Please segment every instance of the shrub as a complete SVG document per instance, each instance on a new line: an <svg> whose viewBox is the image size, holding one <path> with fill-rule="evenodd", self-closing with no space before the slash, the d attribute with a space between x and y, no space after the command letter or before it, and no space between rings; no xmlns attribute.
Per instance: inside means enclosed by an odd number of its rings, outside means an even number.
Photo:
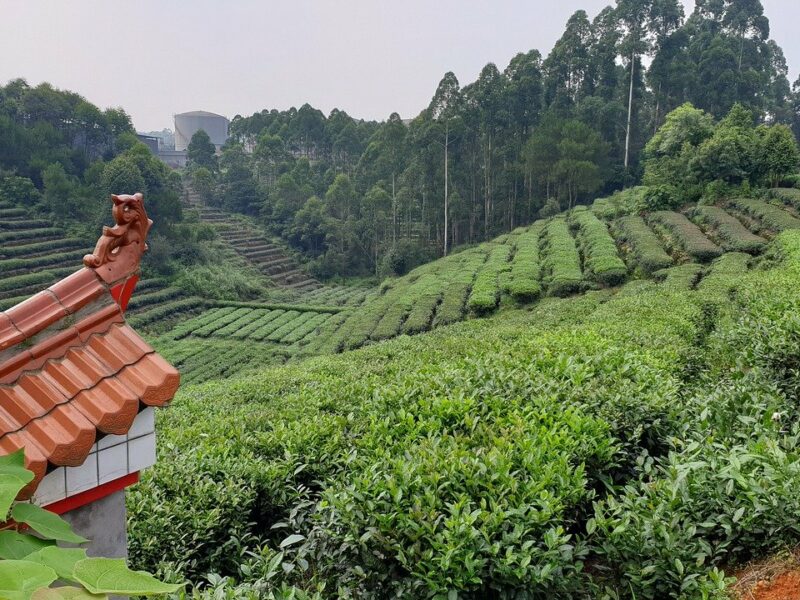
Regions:
<svg viewBox="0 0 800 600"><path fill-rule="evenodd" d="M583 276L580 265L580 258L575 241L569 231L566 221L562 218L555 218L550 221L544 231L543 258L546 275L545 280L548 286L548 294L558 296L564 296L579 291L583 284Z"/></svg>
<svg viewBox="0 0 800 600"><path fill-rule="evenodd" d="M539 239L544 227L544 222L538 220L526 231L520 235L517 241L517 250L512 261L507 291L514 299L520 302L528 302L537 298L541 293L541 269L539 253Z"/></svg>
<svg viewBox="0 0 800 600"><path fill-rule="evenodd" d="M467 304L469 310L478 315L483 315L495 309L500 299L500 286L499 277L501 273L506 272L510 269L509 259L512 247L503 243L492 247L486 261L478 271Z"/></svg>
<svg viewBox="0 0 800 600"><path fill-rule="evenodd" d="M765 229L776 233L792 229L800 229L800 220L794 217L786 211L779 207L761 200L740 198L732 201L732 205L746 214L759 219Z"/></svg>
<svg viewBox="0 0 800 600"><path fill-rule="evenodd" d="M575 209L570 216L570 220L578 229L578 243L583 255L583 267L598 282L609 285L615 285L622 282L627 277L627 269L625 264L619 256L616 244L611 236L605 223L599 220L592 211Z"/></svg>
<svg viewBox="0 0 800 600"><path fill-rule="evenodd" d="M615 221L619 239L629 247L629 251L634 255L640 268L646 273L651 273L672 265L673 260L665 251L657 235L652 231L640 216L627 216Z"/></svg>
<svg viewBox="0 0 800 600"><path fill-rule="evenodd" d="M710 225L721 240L722 246L726 251L745 252L753 254L758 252L766 245L766 240L752 233L737 219L716 206L698 206L694 211L694 216L701 222Z"/></svg>
<svg viewBox="0 0 800 600"><path fill-rule="evenodd" d="M686 251L689 255L702 262L708 261L719 256L722 252L720 248L705 236L702 231L682 214L669 211L656 211L649 216L652 220L666 228L681 248Z"/></svg>

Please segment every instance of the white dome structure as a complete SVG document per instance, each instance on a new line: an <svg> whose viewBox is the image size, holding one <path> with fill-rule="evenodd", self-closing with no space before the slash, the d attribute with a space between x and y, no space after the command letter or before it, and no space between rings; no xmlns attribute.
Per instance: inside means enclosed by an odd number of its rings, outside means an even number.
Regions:
<svg viewBox="0 0 800 600"><path fill-rule="evenodd" d="M192 111L174 115L175 137L175 151L183 151L187 149L193 135L200 129L204 130L209 136L211 141L219 151L228 138L228 131L229 121L226 117L206 111Z"/></svg>

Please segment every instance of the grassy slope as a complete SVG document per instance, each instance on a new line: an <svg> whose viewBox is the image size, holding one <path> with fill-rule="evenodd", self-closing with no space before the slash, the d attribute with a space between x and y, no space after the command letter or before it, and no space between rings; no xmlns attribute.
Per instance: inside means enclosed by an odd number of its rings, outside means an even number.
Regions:
<svg viewBox="0 0 800 600"><path fill-rule="evenodd" d="M670 282L633 281L616 293L606 289L567 299L547 298L530 310L505 310L491 319L469 321L419 336L402 338L353 352L265 370L249 378L191 388L181 391L172 409L159 414L160 460L129 496L131 555L136 565L181 572L196 579L211 570L260 581L262 591L284 583L357 595L423 597L457 590L475 595L526 590L528 597L709 597L725 583L718 569L798 538L800 462L794 372L800 356L798 309L800 234L785 233L772 245L785 255L778 269L743 273L741 254L714 264L696 291Z"/></svg>

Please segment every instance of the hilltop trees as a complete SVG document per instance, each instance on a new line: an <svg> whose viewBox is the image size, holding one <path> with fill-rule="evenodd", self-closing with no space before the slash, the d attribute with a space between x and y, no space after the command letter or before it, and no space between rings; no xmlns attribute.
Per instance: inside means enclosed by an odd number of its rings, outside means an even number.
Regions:
<svg viewBox="0 0 800 600"><path fill-rule="evenodd" d="M206 168L215 172L218 166L215 147L207 133L201 129L193 134L187 149L187 157L190 165Z"/></svg>
<svg viewBox="0 0 800 600"><path fill-rule="evenodd" d="M776 186L788 175L795 172L800 164L800 156L796 141L789 127L781 124L755 126L754 113L737 103L717 125L709 114L687 103L668 115L665 123L647 145L645 152L645 169L643 182L664 192L676 202L680 199L685 201L699 199L703 194L712 196L742 186Z"/></svg>
<svg viewBox="0 0 800 600"><path fill-rule="evenodd" d="M790 91L783 52L769 37L769 25L759 0L699 0L688 19L679 0L619 0L593 17L580 9L568 19L564 32L547 57L534 50L516 55L504 69L487 63L475 81L462 86L453 72L444 74L428 106L414 118L405 120L393 112L383 124L355 120L339 109L326 116L308 105L286 111L271 110L232 119L233 141L254 152L246 162L257 183L261 216L280 235L292 230L297 213L312 196L325 200L332 185L336 202L324 202L329 219L319 227L329 227L323 246L344 252L318 274L373 272L377 257L414 246L410 255L448 254L455 245L479 242L529 222L539 214L590 201L593 196L640 182L657 182L657 194L675 199L678 192L699 198L708 182L737 186L752 178L736 174L745 165L737 157L745 146L753 166L753 148L760 146L758 183L777 182L792 157L785 132L759 129L758 123L787 123L800 132L800 91ZM365 206L373 206L379 190L389 195L388 224L374 227L376 213L365 221ZM752 126L719 129L714 124L738 105L750 112ZM339 176L348 177L348 215L342 213ZM688 176L677 184L665 174L675 167ZM293 234L290 241L302 249L307 245ZM782 146L787 152L771 152L769 144Z"/></svg>

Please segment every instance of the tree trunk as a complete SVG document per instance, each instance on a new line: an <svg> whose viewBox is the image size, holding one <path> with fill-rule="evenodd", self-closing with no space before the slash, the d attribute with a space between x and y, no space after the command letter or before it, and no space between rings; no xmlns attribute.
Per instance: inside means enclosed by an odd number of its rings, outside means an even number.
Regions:
<svg viewBox="0 0 800 600"><path fill-rule="evenodd" d="M447 126L446 131L444 149L444 233L443 256L447 256L448 250L448 169L448 156L449 134L449 126Z"/></svg>
<svg viewBox="0 0 800 600"><path fill-rule="evenodd" d="M625 148L624 163L625 170L627 171L629 165L630 145L632 114L632 109L634 85L635 59L635 51L632 49L631 56L631 71L628 109Z"/></svg>

